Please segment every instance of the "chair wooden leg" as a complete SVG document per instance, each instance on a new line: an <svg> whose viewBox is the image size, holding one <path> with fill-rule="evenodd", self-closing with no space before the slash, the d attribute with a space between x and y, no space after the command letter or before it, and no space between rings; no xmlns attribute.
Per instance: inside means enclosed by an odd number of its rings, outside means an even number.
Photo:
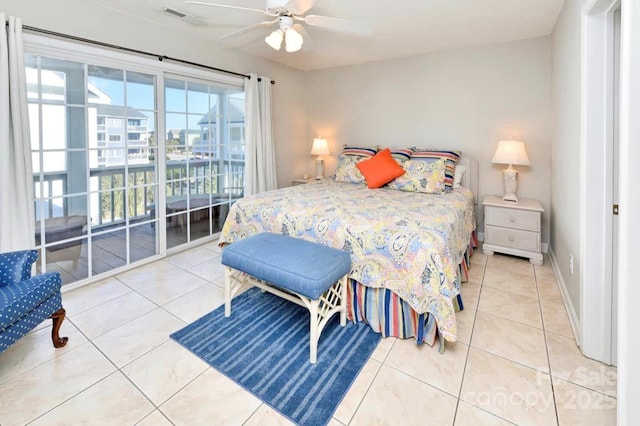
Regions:
<svg viewBox="0 0 640 426"><path fill-rule="evenodd" d="M51 335L53 344L55 348L59 348L65 346L68 341L68 337L60 337L59 332L61 325L65 318L66 312L64 308L61 308L55 312L51 316L53 322L52 333Z"/></svg>

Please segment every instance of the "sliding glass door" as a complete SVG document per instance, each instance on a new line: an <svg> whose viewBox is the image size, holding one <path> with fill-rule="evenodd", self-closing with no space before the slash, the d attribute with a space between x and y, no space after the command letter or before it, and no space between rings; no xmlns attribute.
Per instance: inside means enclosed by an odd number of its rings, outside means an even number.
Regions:
<svg viewBox="0 0 640 426"><path fill-rule="evenodd" d="M36 243L40 248L39 270L60 271L65 284L112 270L159 253L156 222L148 213L158 194L158 178L154 141L156 115L155 96L156 76L124 70L38 56L28 55L26 61L33 164L36 223Z"/></svg>
<svg viewBox="0 0 640 426"><path fill-rule="evenodd" d="M170 248L212 235L220 231L228 213L230 204L243 195L244 151L244 93L238 89L223 87L204 81L195 81L173 76L165 79L165 119L167 134L165 153L166 157L166 216L167 247Z"/></svg>
<svg viewBox="0 0 640 426"><path fill-rule="evenodd" d="M126 61L108 61L110 66L72 60L79 55L67 55L60 58L40 53L25 56L31 135L36 221L36 244L39 251L38 271L60 271L66 284L102 274L183 245L212 236L221 230L231 204L243 195L244 155L244 94L241 87L221 84L207 78L165 73L155 65L139 67Z"/></svg>

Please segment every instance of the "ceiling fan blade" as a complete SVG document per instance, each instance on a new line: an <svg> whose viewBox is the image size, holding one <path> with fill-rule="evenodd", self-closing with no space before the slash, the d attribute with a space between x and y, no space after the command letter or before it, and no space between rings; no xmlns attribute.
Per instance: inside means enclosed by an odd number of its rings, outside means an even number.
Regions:
<svg viewBox="0 0 640 426"><path fill-rule="evenodd" d="M315 0L289 0L284 7L286 9L296 15L301 15L308 11L314 6Z"/></svg>
<svg viewBox="0 0 640 426"><path fill-rule="evenodd" d="M276 20L262 22L249 26L240 29L223 35L218 38L225 40L231 40L240 37L257 29L271 26L277 23L279 19L274 19Z"/></svg>
<svg viewBox="0 0 640 426"><path fill-rule="evenodd" d="M198 1L188 0L184 2L187 4L191 4L205 6L224 8L252 12L273 17L277 16L265 10L263 10L234 6L222 4L202 2Z"/></svg>
<svg viewBox="0 0 640 426"><path fill-rule="evenodd" d="M370 24L361 22L332 17L316 15L309 15L302 19L309 25L320 28L339 32L348 33L356 35L367 36L373 34L373 29Z"/></svg>
<svg viewBox="0 0 640 426"><path fill-rule="evenodd" d="M303 43L302 50L305 51L310 51L315 49L315 43L313 39L310 35L306 30L303 25L299 24L295 24L292 28L298 32L303 38Z"/></svg>

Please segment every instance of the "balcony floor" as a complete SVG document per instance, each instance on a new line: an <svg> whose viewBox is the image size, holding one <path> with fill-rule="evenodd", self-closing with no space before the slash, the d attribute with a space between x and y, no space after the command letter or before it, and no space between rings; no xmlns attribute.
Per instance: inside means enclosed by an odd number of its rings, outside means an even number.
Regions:
<svg viewBox="0 0 640 426"><path fill-rule="evenodd" d="M98 275L126 265L126 232L123 228L105 234L92 236L92 276ZM85 279L89 276L88 246L85 240L77 241L77 245L53 251L47 250L47 272L56 271L60 272L65 285ZM154 222L130 227L130 264L139 261L157 254L157 235ZM179 246L188 242L187 237L186 213L167 218L167 247L171 248ZM195 217L192 213L189 231L192 242L210 235L208 214ZM215 220L213 232L218 232L221 228L224 217Z"/></svg>

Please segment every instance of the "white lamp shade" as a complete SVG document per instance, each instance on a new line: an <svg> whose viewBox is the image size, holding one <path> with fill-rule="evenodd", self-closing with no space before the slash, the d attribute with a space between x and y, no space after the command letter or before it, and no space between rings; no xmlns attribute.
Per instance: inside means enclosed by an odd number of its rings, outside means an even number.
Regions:
<svg viewBox="0 0 640 426"><path fill-rule="evenodd" d="M294 28L290 28L286 30L285 37L285 50L288 52L295 52L301 49L303 42L303 38Z"/></svg>
<svg viewBox="0 0 640 426"><path fill-rule="evenodd" d="M326 139L320 138L315 138L313 142L312 151L311 149L310 155L325 156L330 154L327 143Z"/></svg>
<svg viewBox="0 0 640 426"><path fill-rule="evenodd" d="M264 39L267 44L271 47L276 50L280 50L283 39L284 34L283 34L282 30L279 29L274 31Z"/></svg>
<svg viewBox="0 0 640 426"><path fill-rule="evenodd" d="M492 163L515 165L530 165L530 161L526 152L524 142L521 141L505 140L500 141L497 149L492 159Z"/></svg>

